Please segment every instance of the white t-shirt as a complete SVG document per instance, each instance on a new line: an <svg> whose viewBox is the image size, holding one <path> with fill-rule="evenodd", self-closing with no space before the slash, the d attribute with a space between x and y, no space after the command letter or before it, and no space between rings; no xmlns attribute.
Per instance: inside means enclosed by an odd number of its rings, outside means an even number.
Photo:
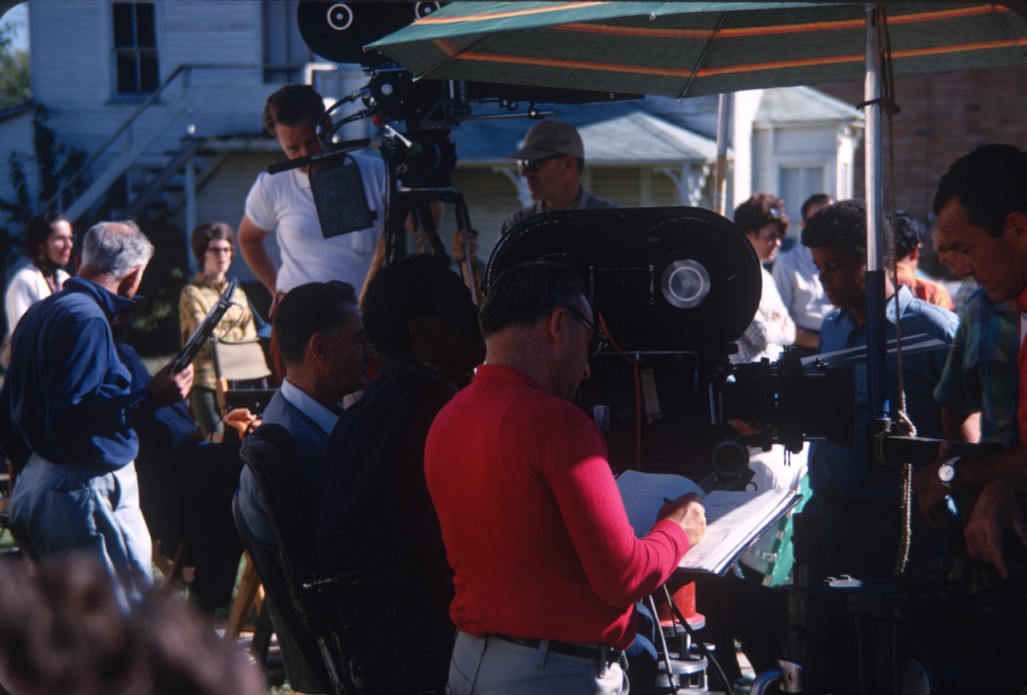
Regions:
<svg viewBox="0 0 1027 695"><path fill-rule="evenodd" d="M8 334L13 333L15 326L31 305L53 294L41 271L31 263L16 273L8 286L5 297L5 306L8 330ZM56 272L56 283L59 290L69 275L59 268Z"/></svg>
<svg viewBox="0 0 1027 695"><path fill-rule="evenodd" d="M359 292L369 271L376 246L384 228L387 194L386 172L382 160L353 154L359 169L369 210L377 216L372 226L362 230L324 239L314 202L308 175L297 168L276 174L261 173L247 196L245 214L260 230L275 231L281 254L281 265L277 277L277 291L284 292L305 283L338 280L350 283Z"/></svg>

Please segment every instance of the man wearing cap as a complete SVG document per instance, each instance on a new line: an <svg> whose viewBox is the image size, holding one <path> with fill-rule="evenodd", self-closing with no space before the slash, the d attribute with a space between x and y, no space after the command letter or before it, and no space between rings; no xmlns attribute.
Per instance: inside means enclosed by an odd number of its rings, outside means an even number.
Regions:
<svg viewBox="0 0 1027 695"><path fill-rule="evenodd" d="M618 207L613 203L593 195L580 184L580 177L584 167L584 148L580 134L574 126L562 121L548 119L537 122L528 132L522 147L505 158L519 160L520 174L526 178L534 204L509 214L501 226L500 235L504 235L519 222L531 216L548 211L575 209L606 209ZM454 234L452 244L453 257L460 263L463 259L463 234L458 229ZM472 256L477 250L478 231L472 230L469 240Z"/></svg>
<svg viewBox="0 0 1027 695"><path fill-rule="evenodd" d="M618 207L610 201L594 196L579 183L584 164L584 148L580 135L575 127L562 121L548 119L536 123L528 132L521 148L505 158L519 160L520 174L526 179L534 204L509 214L501 228L502 235L523 219L546 211L576 209L605 209Z"/></svg>

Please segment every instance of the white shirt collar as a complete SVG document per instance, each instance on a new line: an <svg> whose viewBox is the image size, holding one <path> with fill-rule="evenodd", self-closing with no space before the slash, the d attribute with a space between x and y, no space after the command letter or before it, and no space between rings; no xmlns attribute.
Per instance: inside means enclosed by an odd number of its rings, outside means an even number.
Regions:
<svg viewBox="0 0 1027 695"><path fill-rule="evenodd" d="M337 415L314 399L301 389L285 378L282 383L280 390L283 398L310 418L326 433L330 435L338 419Z"/></svg>

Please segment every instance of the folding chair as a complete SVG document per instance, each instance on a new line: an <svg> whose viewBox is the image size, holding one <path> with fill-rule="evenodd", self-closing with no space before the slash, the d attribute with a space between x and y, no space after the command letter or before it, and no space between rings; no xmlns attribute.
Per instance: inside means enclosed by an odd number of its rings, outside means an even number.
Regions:
<svg viewBox="0 0 1027 695"><path fill-rule="evenodd" d="M268 388L268 379L272 374L268 367L265 355L258 338L253 340L235 341L220 340L214 343L214 362L217 379L217 393L218 405L223 415L233 408L246 407L259 417L274 391Z"/></svg>
<svg viewBox="0 0 1027 695"><path fill-rule="evenodd" d="M270 563L259 558L266 558L236 507L236 520L245 545L256 566L269 598L280 617L288 622L291 632L312 635L334 692L340 694L350 692L341 648L343 627L338 610L343 584L341 580L322 568L317 552L309 495L304 486L304 479L291 437L282 426L268 424L260 427L244 439L241 456L255 478L262 505L273 527L280 563Z"/></svg>

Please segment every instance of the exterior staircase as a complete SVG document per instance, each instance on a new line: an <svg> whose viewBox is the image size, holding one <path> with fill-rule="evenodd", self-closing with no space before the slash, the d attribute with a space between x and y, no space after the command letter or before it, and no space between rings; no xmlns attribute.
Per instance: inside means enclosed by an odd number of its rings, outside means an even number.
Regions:
<svg viewBox="0 0 1027 695"><path fill-rule="evenodd" d="M164 81L91 155L76 174L68 179L54 197L43 205L42 209L50 208L78 181L89 181L89 186L63 211L71 220L89 223L106 207L105 214L125 218L135 218L145 213L156 215L173 214L189 206L189 200L216 172L228 155L226 147L205 147L217 140L252 139L257 129L253 126L258 108L245 111L247 118L233 120L209 112L210 93L219 89L202 83L217 72L260 69L254 65L182 65L175 69ZM194 73L202 73L199 78L193 79Z"/></svg>

